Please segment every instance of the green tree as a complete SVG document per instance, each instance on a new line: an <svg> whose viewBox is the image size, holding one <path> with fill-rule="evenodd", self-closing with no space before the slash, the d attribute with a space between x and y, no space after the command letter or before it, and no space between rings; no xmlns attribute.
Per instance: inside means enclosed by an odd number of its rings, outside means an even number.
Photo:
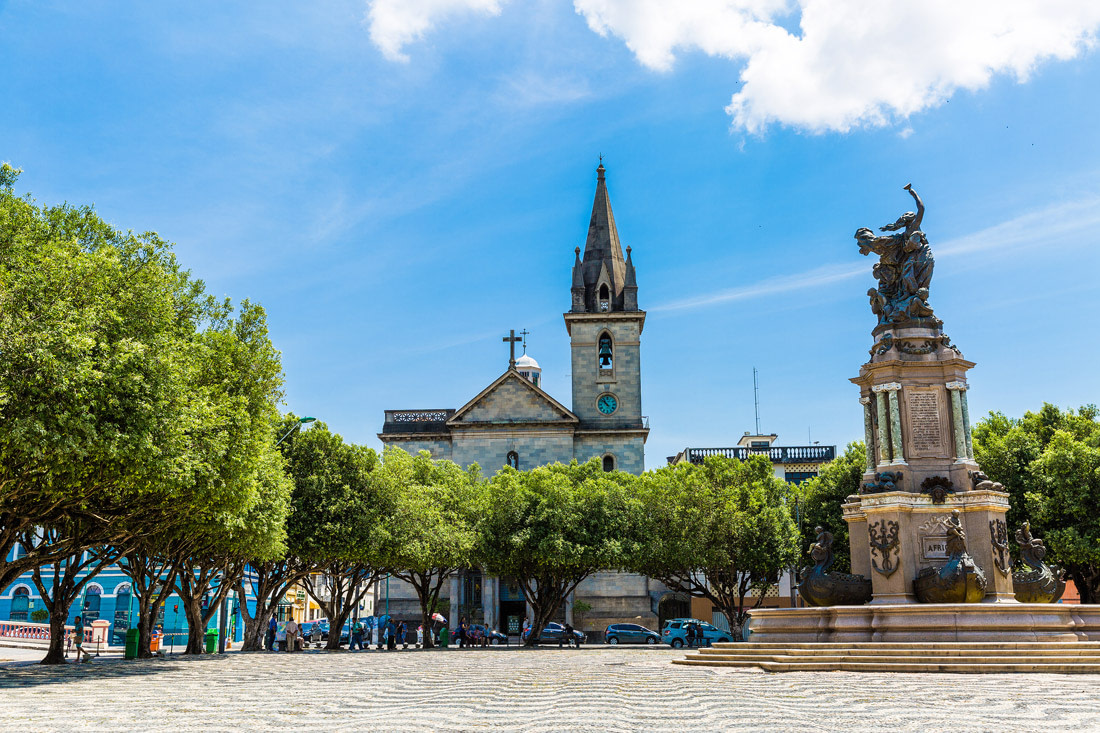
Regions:
<svg viewBox="0 0 1100 733"><path fill-rule="evenodd" d="M416 592L421 608L423 629L431 629L431 614L439 605L439 597L444 583L461 569L470 566L478 538L477 523L485 506L484 484L476 464L465 470L450 461L433 461L426 450L413 457L400 449L390 448L384 454L380 476L391 485L396 502L392 526L392 553L386 560L394 576L410 584ZM433 646L432 635L425 632L423 645L427 648Z"/></svg>
<svg viewBox="0 0 1100 733"><path fill-rule="evenodd" d="M554 464L522 472L506 467L490 480L484 519L481 523L478 554L481 564L489 573L517 578L533 614L527 645L537 646L542 630L568 597L585 578L600 570L626 568L640 548L641 502L634 496L638 478L622 472L604 472L597 458L586 463Z"/></svg>
<svg viewBox="0 0 1100 733"><path fill-rule="evenodd" d="M1043 538L1049 550L1048 561L1062 566L1077 588L1084 603L1100 603L1100 420L1100 413L1094 405L1063 411L1053 405L1045 404L1037 413L1027 412L1021 419L1010 419L1000 413L992 413L974 428L975 456L983 471L993 480L1004 484L1012 505L1007 518L1013 528L1028 519L1036 536Z"/></svg>
<svg viewBox="0 0 1100 733"><path fill-rule="evenodd" d="M152 233L138 235L113 229L88 208L65 205L41 207L12 191L19 173L6 164L0 167L0 421L5 427L0 433L0 588L31 568L72 555L74 550L100 545L121 546L165 517L186 472L185 442L194 425L188 382L188 358L194 333L213 305L200 284L178 267L167 243ZM36 526L50 527L57 523L66 542L24 547L13 561L11 551L20 534Z"/></svg>
<svg viewBox="0 0 1100 733"><path fill-rule="evenodd" d="M864 442L853 442L848 445L845 452L821 468L819 475L803 482L798 488L798 503L796 510L800 533L800 561L805 561L805 554L816 539L815 527L822 526L834 535L834 571L850 572L850 550L848 526L843 517L842 505L847 502L847 496L858 495L866 463Z"/></svg>
<svg viewBox="0 0 1100 733"><path fill-rule="evenodd" d="M327 649L339 649L340 631L364 594L383 572L386 559L392 552L391 528L395 501L392 485L380 476L378 455L372 450L345 442L341 436L330 432L324 423L318 423L279 446L287 461L288 471L294 482L293 509L288 522L289 551L306 563L309 574L303 577L304 588L322 609L331 624Z"/></svg>
<svg viewBox="0 0 1100 733"><path fill-rule="evenodd" d="M685 464L663 467L643 475L641 495L646 519L646 542L633 569L661 581L673 590L708 599L726 615L732 625L743 626L750 608L759 607L768 589L777 582L779 573L797 560L799 536L787 498L790 488L774 475L770 461L765 456L754 456L745 462L712 455L700 465ZM752 605L746 608L746 597L753 595Z"/></svg>

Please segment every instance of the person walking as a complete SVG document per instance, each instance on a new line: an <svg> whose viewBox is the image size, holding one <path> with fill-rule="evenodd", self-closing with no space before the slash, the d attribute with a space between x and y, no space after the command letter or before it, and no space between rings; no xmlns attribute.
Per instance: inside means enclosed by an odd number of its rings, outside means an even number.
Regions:
<svg viewBox="0 0 1100 733"><path fill-rule="evenodd" d="M275 651L276 649L275 645L278 623L276 618L273 614L269 620L269 621L265 639L267 651Z"/></svg>
<svg viewBox="0 0 1100 733"><path fill-rule="evenodd" d="M349 650L363 650L363 625L359 619L357 618L352 625L351 638L349 645Z"/></svg>
<svg viewBox="0 0 1100 733"><path fill-rule="evenodd" d="M520 644L521 646L525 643L530 632L530 619L525 618L523 622L521 633L521 637Z"/></svg>
<svg viewBox="0 0 1100 733"><path fill-rule="evenodd" d="M286 651L290 652L294 652L298 650L297 646L298 630L298 625L292 617L286 624Z"/></svg>
<svg viewBox="0 0 1100 733"><path fill-rule="evenodd" d="M387 650L396 650L396 638L397 626L392 617L388 622L386 632Z"/></svg>
<svg viewBox="0 0 1100 733"><path fill-rule="evenodd" d="M402 645L403 650L408 650L408 643L407 639L408 629L406 621L401 621L399 627L399 640Z"/></svg>
<svg viewBox="0 0 1100 733"><path fill-rule="evenodd" d="M75 618L74 623L73 638L77 653L77 662L87 662L92 660L92 655L83 649L83 645L85 633L85 625L82 615L78 614Z"/></svg>

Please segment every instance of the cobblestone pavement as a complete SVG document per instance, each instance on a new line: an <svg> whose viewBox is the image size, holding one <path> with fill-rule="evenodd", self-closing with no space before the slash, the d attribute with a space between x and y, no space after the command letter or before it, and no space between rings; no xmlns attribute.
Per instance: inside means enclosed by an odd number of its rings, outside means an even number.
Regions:
<svg viewBox="0 0 1100 733"><path fill-rule="evenodd" d="M683 653L665 649L614 648L521 650L513 649L335 653L306 652L295 655L263 653L126 662L104 658L90 664L48 668L29 664L0 669L0 730L300 730L465 731L488 730L568 731L705 730L893 731L1100 730L1100 680L1090 676L1016 675L987 676L831 673L770 674L754 671L691 668L669 664Z"/></svg>

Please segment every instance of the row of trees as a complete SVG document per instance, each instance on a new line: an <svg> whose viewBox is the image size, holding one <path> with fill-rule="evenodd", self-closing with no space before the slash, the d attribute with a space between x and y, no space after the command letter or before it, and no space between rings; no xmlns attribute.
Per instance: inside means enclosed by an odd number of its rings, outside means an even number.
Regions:
<svg viewBox="0 0 1100 733"><path fill-rule="evenodd" d="M221 581L216 593L225 596L231 579L246 564L279 557L285 552L285 525L292 485L271 437L277 423L282 380L278 355L269 340L263 309L246 301L237 306L206 293L204 284L178 265L169 245L154 233L135 234L114 229L89 207L42 206L13 192L20 171L0 165L0 423L0 588L30 570L49 613L53 640L45 662L63 662L63 628L69 609L90 579L106 565L118 561L132 576L141 611L143 645L146 649L156 610L173 586L179 592L195 635L202 628L202 599Z"/></svg>

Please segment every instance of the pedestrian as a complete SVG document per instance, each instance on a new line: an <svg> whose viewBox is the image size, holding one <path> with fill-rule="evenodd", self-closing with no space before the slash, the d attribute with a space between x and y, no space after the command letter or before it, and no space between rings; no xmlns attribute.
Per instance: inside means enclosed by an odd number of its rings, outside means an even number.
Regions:
<svg viewBox="0 0 1100 733"><path fill-rule="evenodd" d="M521 634L521 645L525 643L528 636L530 632L530 623L529 619L525 618L523 624Z"/></svg>
<svg viewBox="0 0 1100 733"><path fill-rule="evenodd" d="M294 652L298 650L297 646L298 630L298 625L292 617L286 624L286 650L289 652Z"/></svg>
<svg viewBox="0 0 1100 733"><path fill-rule="evenodd" d="M82 615L78 614L75 618L74 623L73 638L77 653L77 661L92 661L92 655L83 649L83 645L85 633L85 627Z"/></svg>
<svg viewBox="0 0 1100 733"><path fill-rule="evenodd" d="M266 643L266 648L269 652L276 650L275 646L278 624L276 617L272 615L269 621L265 639Z"/></svg>
<svg viewBox="0 0 1100 733"><path fill-rule="evenodd" d="M323 632L320 620L317 620L311 627L311 634L310 638L313 643L315 648L320 648L323 640L322 637Z"/></svg>
<svg viewBox="0 0 1100 733"><path fill-rule="evenodd" d="M575 630L568 621L564 626L563 636L566 638L566 647L575 646L579 649L579 643L576 637Z"/></svg>
<svg viewBox="0 0 1100 733"><path fill-rule="evenodd" d="M386 630L387 650L396 650L396 638L397 626L392 618L388 621Z"/></svg>
<svg viewBox="0 0 1100 733"><path fill-rule="evenodd" d="M349 650L363 650L363 625L358 618L354 622L352 628L351 638L349 646Z"/></svg>
<svg viewBox="0 0 1100 733"><path fill-rule="evenodd" d="M686 643L689 648L694 647L695 643L695 627L693 623L689 623L685 625L685 629Z"/></svg>
<svg viewBox="0 0 1100 733"><path fill-rule="evenodd" d="M456 639L458 640L460 649L466 647L469 629L465 618L461 618L456 633Z"/></svg>
<svg viewBox="0 0 1100 733"><path fill-rule="evenodd" d="M399 640L402 645L403 651L408 649L407 635L408 631L407 623L405 621L401 621L399 628Z"/></svg>

